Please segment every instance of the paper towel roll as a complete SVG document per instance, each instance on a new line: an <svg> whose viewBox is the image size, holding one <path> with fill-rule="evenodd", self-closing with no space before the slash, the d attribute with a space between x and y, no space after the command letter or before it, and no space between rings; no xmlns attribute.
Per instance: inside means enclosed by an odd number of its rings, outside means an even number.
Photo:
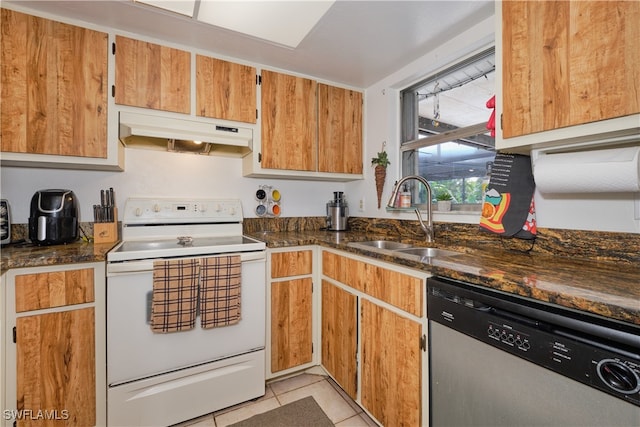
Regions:
<svg viewBox="0 0 640 427"><path fill-rule="evenodd" d="M534 177L538 190L543 193L593 193L616 192L640 192L640 146L622 148L568 153L548 154L542 155L534 162Z"/></svg>

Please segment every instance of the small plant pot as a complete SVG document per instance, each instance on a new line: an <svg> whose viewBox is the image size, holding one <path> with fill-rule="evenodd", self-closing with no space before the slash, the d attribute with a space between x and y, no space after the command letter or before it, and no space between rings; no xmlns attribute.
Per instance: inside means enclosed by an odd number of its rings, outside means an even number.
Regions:
<svg viewBox="0 0 640 427"><path fill-rule="evenodd" d="M437 210L439 211L446 212L451 211L451 201L449 200L445 201L437 201Z"/></svg>

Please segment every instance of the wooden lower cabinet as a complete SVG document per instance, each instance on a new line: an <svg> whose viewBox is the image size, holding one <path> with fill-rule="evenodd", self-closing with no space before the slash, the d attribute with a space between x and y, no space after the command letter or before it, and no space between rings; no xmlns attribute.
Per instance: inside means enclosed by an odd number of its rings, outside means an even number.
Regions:
<svg viewBox="0 0 640 427"><path fill-rule="evenodd" d="M273 373L312 362L312 351L313 347L312 338L312 278L303 278L272 283L271 288L271 369Z"/></svg>
<svg viewBox="0 0 640 427"><path fill-rule="evenodd" d="M293 249L274 249L268 251L269 278L268 282L268 295L269 301L267 317L269 324L267 359L267 379L293 372L313 365L314 328L313 316L315 311L313 289L313 261L315 250L311 248L303 248L297 247Z"/></svg>
<svg viewBox="0 0 640 427"><path fill-rule="evenodd" d="M106 424L106 398L105 275L105 267L103 262L14 269L6 273L2 302L6 319L2 352L4 363L2 375L5 380L6 391L2 405L5 425L28 426L93 426Z"/></svg>
<svg viewBox="0 0 640 427"><path fill-rule="evenodd" d="M421 380L428 374L428 363L426 350L427 335L426 302L426 279L429 274L334 250L322 250L322 318L321 322L322 338L322 366L345 391L363 408L381 424L387 426L419 426L428 424L428 385Z"/></svg>
<svg viewBox="0 0 640 427"><path fill-rule="evenodd" d="M417 322L395 313L372 302L362 300L361 321L362 353L361 360L361 400L363 407L385 426L417 426L421 424L422 371L420 341L422 334L422 325Z"/></svg>
<svg viewBox="0 0 640 427"><path fill-rule="evenodd" d="M60 420L52 425L96 426L96 399L95 378L96 374L95 351L95 308L80 309L18 318L16 324L17 370L17 408L37 417L38 411L43 411ZM18 425L50 425L43 420L26 420L18 421Z"/></svg>
<svg viewBox="0 0 640 427"><path fill-rule="evenodd" d="M337 286L333 285L327 281L322 281L322 318L321 322L322 340L322 364L335 380L352 399L357 400L357 297Z"/></svg>

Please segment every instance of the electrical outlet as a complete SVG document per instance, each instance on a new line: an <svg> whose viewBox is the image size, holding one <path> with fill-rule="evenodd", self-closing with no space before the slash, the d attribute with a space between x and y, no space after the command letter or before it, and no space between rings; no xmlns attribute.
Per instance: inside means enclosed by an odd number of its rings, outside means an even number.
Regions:
<svg viewBox="0 0 640 427"><path fill-rule="evenodd" d="M361 197L359 200L359 210L360 212L364 212L365 208L365 202L364 197Z"/></svg>

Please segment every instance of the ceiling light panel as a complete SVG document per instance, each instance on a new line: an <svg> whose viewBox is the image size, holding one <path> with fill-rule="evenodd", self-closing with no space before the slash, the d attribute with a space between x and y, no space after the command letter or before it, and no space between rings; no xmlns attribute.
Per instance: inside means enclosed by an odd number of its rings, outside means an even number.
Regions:
<svg viewBox="0 0 640 427"><path fill-rule="evenodd" d="M134 0L134 2L141 3L153 6L159 8L190 17L193 17L196 0Z"/></svg>
<svg viewBox="0 0 640 427"><path fill-rule="evenodd" d="M277 1L265 0L259 1L201 0L197 20L209 24L242 33L278 44L293 48L296 48L333 4L334 0L298 1Z"/></svg>

